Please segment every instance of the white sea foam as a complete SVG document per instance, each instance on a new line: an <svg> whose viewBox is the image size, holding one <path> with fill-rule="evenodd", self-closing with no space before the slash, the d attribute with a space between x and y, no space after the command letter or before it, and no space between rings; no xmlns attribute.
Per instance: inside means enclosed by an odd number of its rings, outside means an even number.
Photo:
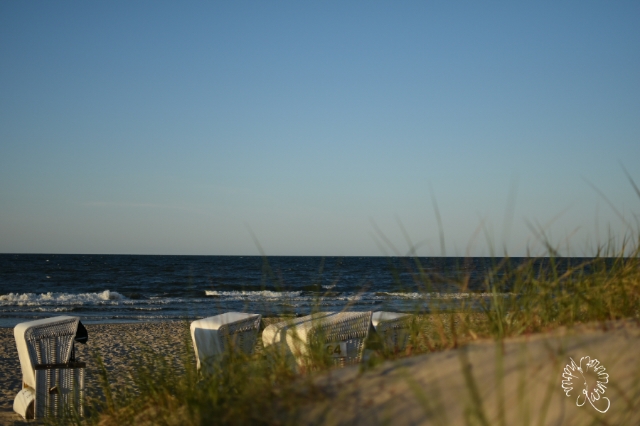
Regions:
<svg viewBox="0 0 640 426"><path fill-rule="evenodd" d="M382 297L389 296L393 298L408 299L455 299L478 298L485 298L492 297L494 293L445 293L431 292L432 293L424 292L426 293L417 292L407 293L393 292L378 294ZM497 296L502 297L508 297L510 293L497 293Z"/></svg>
<svg viewBox="0 0 640 426"><path fill-rule="evenodd" d="M11 293L4 295L0 295L0 306L31 306L54 305L93 305L116 304L130 300L116 291L105 290L97 293L81 293L77 294L69 293L60 293L50 292L37 294L35 293Z"/></svg>
<svg viewBox="0 0 640 426"><path fill-rule="evenodd" d="M66 312L73 311L74 308L70 307L39 307L34 309L35 311L48 312Z"/></svg>
<svg viewBox="0 0 640 426"><path fill-rule="evenodd" d="M82 309L127 307L131 309L152 311L181 306L185 303L195 304L208 303L215 299L223 303L229 302L258 303L271 303L275 305L302 306L310 306L317 303L321 305L338 305L342 303L373 304L397 301L401 303L434 300L474 299L492 297L492 293L451 293L393 292L345 292L327 295L322 295L300 291L287 291L279 292L266 290L254 291L227 291L205 290L205 297L192 299L188 298L159 297L139 299L130 299L115 291L105 290L101 292L89 293L11 293L0 296L0 307L3 312L21 311L25 309L50 312L62 312ZM501 293L499 297L508 297L509 293Z"/></svg>
<svg viewBox="0 0 640 426"><path fill-rule="evenodd" d="M266 290L258 291L224 291L206 290L205 292L206 296L210 296L223 298L225 300L260 300L295 299L300 298L302 291L292 291L278 292Z"/></svg>
<svg viewBox="0 0 640 426"><path fill-rule="evenodd" d="M308 294L303 296L301 291L276 292L267 290L259 291L225 291L205 290L206 296L219 298L224 301L271 301L276 302L279 300L288 301L312 301L316 300L324 302L332 300L337 301L363 302L372 301L399 300L449 299L463 299L472 298L472 299L493 297L493 293L442 293L434 292L430 293L416 292L346 292L328 296L320 296ZM510 293L499 293L498 297L508 297Z"/></svg>

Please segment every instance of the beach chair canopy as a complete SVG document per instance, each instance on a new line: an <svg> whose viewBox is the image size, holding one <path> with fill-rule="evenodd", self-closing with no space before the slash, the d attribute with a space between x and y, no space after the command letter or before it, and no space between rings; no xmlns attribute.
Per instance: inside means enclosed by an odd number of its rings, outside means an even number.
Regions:
<svg viewBox="0 0 640 426"><path fill-rule="evenodd" d="M385 322L396 322L399 320L408 320L411 316L410 314L398 313L394 312L379 311L372 313L372 323L376 330L378 326Z"/></svg>
<svg viewBox="0 0 640 426"><path fill-rule="evenodd" d="M310 315L285 321L266 327L262 336L265 347L272 345L279 345L284 348L287 355L294 357L298 365L304 365L309 359L311 346L315 344L322 346L321 350L325 351L333 358L335 364L342 365L361 362L365 341L370 333L372 312L321 312Z"/></svg>
<svg viewBox="0 0 640 426"><path fill-rule="evenodd" d="M408 314L382 311L372 313L372 324L381 341L383 348L387 351L401 351L405 349L408 343L410 334L410 326L412 315Z"/></svg>
<svg viewBox="0 0 640 426"><path fill-rule="evenodd" d="M232 342L235 350L240 350L247 354L252 354L260 325L261 315L257 314L234 312L230 312L194 321L190 324L190 330L197 361L197 367L199 370L204 362L211 361L225 352L227 343Z"/></svg>
<svg viewBox="0 0 640 426"><path fill-rule="evenodd" d="M49 318L22 323L15 326L14 333L18 353L23 376L23 383L35 389L35 366L40 365L67 364L72 357L74 340L84 344L88 339L87 329L80 323L79 317L65 316Z"/></svg>

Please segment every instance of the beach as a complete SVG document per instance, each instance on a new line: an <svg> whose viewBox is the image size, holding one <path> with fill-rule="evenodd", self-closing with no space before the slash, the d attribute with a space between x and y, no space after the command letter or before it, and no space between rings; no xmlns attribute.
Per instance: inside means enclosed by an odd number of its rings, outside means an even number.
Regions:
<svg viewBox="0 0 640 426"><path fill-rule="evenodd" d="M473 387L482 403L482 414L492 424L497 424L502 409L507 424L516 424L527 416L534 425L545 412L544 424L580 424L597 418L610 424L640 424L640 367L635 356L640 352L640 325L634 320L595 323L571 329L561 328L551 332L506 339L501 346L489 340L480 340L458 348L390 361L364 372L358 366L328 371L320 375L316 383L327 397L303 407L303 424L383 424L391 420L393 424L465 424L465 417L474 413ZM109 374L111 388L115 391L141 359L140 354L149 349L175 360L176 368L180 368L183 350L190 342L186 322L159 322L153 323L87 325L89 340L88 345L77 345L77 358L87 362L86 387L88 399L98 396L100 387L98 363L92 354L99 353ZM588 402L582 406L575 405L582 383L576 382L576 388L570 396L566 396L562 387L562 371L573 358L578 364L585 355L599 360L609 376L605 395L611 402L611 410L600 414ZM0 423L12 425L29 424L12 411L13 399L20 388L20 370L12 328L1 328L0 333ZM603 409L605 400L594 401L594 406Z"/></svg>
<svg viewBox="0 0 640 426"><path fill-rule="evenodd" d="M127 380L130 369L139 359L138 354L147 349L173 357L179 365L181 351L184 347L185 342L191 345L187 322L176 321L169 322L85 325L90 336L87 345L76 344L76 359L87 363L85 387L88 398L95 397L100 388L98 363L91 353L100 354L110 378L112 388L117 389L118 383ZM12 328L0 328L0 372L0 420L1 424L21 424L21 417L13 412L13 400L21 388L21 372Z"/></svg>

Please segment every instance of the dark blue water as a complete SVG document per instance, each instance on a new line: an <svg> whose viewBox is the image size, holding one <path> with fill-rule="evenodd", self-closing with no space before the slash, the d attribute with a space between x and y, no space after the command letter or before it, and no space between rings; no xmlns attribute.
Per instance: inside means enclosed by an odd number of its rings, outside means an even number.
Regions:
<svg viewBox="0 0 640 426"><path fill-rule="evenodd" d="M227 311L243 311L270 315L286 313L307 314L315 305L324 310L389 310L401 312L428 311L436 307L443 309L464 301L480 300L486 290L485 276L500 259L478 258L436 258L326 257L188 256L0 254L0 326L9 327L23 321L58 315L77 315L87 322L124 322L170 320L211 316ZM515 266L526 259L510 259ZM461 284L467 276L468 288L462 289Z"/></svg>

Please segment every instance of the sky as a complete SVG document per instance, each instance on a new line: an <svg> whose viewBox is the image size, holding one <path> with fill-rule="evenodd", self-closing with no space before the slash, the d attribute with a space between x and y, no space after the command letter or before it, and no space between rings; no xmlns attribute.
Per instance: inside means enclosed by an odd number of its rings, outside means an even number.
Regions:
<svg viewBox="0 0 640 426"><path fill-rule="evenodd" d="M192 2L132 1L86 2L0 2L0 253L49 253L358 256L400 254L465 256L545 254L544 238L563 255L591 255L613 237L618 245L624 235L636 235L640 201L624 170L640 185L640 3L636 1L496 2L407 1L267 2Z"/></svg>

